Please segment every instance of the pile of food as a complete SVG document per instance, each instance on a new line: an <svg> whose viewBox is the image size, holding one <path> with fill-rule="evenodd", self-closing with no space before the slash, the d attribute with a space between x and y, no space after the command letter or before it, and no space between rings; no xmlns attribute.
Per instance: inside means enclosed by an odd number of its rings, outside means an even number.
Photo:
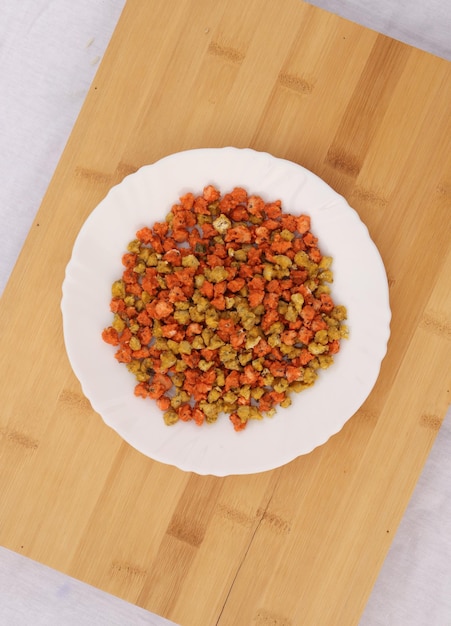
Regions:
<svg viewBox="0 0 451 626"><path fill-rule="evenodd" d="M243 430L250 420L274 415L277 407L289 407L292 395L313 385L320 370L330 367L343 339L347 335L345 306L334 304L329 285L333 280L330 257L323 256L310 229L310 217L283 212L281 201L268 202L237 187L221 196L220 191L209 184L198 197L188 192L174 205L164 221L140 229L121 260L125 268L121 278L113 283L110 307L113 314L112 324L101 333L104 341L116 347L115 356L136 378L135 395L155 400L167 424L192 420L199 425L216 421L221 414L227 413L236 431Z"/></svg>

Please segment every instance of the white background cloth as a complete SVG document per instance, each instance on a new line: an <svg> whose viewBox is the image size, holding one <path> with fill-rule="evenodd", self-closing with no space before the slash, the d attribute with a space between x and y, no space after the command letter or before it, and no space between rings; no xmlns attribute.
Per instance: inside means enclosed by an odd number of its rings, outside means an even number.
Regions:
<svg viewBox="0 0 451 626"><path fill-rule="evenodd" d="M3 290L33 221L121 12L126 0L0 0L0 295ZM449 411L395 538L359 626L451 626L451 415ZM11 559L6 577L0 568L0 622L12 626L40 623L62 626L79 626L81 614L77 603L56 618L54 604L42 605L39 623L35 604L19 585L12 593L9 579L17 574ZM399 8L409 12L409 43L425 48L422 9L439 4L444 15L450 15L448 0L436 0L432 3L419 0L414 2L381 0L370 9L400 19ZM108 596L90 588L89 610L93 611L91 621L84 615L84 624L94 624L96 611L105 614ZM390 35L390 23L381 24L376 18L372 23L359 22ZM58 576L45 578L50 599L53 586L63 584ZM443 30L440 24L436 31L438 54ZM428 39L434 38L434 27L429 26ZM30 575L38 578L38 571L31 566ZM334 0L328 0L330 10L334 11ZM391 24L395 38L397 24ZM4 558L5 551L0 551L0 560ZM158 626L157 621L144 622ZM110 597L111 607L116 600ZM84 593L82 587L76 593Z"/></svg>
<svg viewBox="0 0 451 626"><path fill-rule="evenodd" d="M172 622L143 609L72 578L0 546L0 625L5 626L177 626Z"/></svg>
<svg viewBox="0 0 451 626"><path fill-rule="evenodd" d="M451 5L449 0L308 0L309 3L338 15L344 18L440 57L451 60Z"/></svg>

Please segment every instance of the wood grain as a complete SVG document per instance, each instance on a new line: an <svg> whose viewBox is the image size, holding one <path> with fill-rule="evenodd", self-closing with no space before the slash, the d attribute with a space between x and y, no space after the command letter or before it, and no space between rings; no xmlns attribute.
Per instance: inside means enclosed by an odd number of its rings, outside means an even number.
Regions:
<svg viewBox="0 0 451 626"><path fill-rule="evenodd" d="M237 2L129 0L101 65L2 299L0 317L2 403L0 434L1 544L186 626L251 624L255 626L356 625L449 404L451 159L450 154L451 64L296 0ZM383 257L389 280L393 320L388 352L373 392L341 432L323 446L281 468L257 475L220 478L195 476L149 460L120 440L91 408L71 370L64 349L60 311L61 285L74 240L83 222L110 187L141 166L180 149L245 145L293 160L314 171L345 196L365 222Z"/></svg>

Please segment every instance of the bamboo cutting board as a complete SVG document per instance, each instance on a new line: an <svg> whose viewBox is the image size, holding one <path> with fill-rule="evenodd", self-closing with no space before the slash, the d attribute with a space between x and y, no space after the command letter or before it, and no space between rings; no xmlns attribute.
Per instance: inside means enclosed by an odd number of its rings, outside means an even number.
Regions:
<svg viewBox="0 0 451 626"><path fill-rule="evenodd" d="M349 626L357 623L448 406L450 329L450 132L451 64L295 0L208 1L129 0L95 79L3 297L0 312L2 404L0 419L0 544L186 626L212 625ZM322 177L357 210L381 252L388 274L392 312L391 339L376 386L363 406L329 443L277 470L254 475L222 478L189 474L146 458L123 442L92 410L72 372L64 349L60 309L61 285L74 240L85 219L110 188L139 167L179 150L228 145L255 148L299 163Z"/></svg>

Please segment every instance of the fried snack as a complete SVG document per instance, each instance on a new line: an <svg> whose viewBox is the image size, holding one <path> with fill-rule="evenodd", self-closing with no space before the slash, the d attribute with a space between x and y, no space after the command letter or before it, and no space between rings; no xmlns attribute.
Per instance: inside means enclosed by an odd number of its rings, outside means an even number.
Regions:
<svg viewBox="0 0 451 626"><path fill-rule="evenodd" d="M287 408L291 403L291 396L313 385L320 369L328 369L348 332L343 322L347 316L346 307L334 303L330 292L332 259L321 254L317 239L310 230L310 217L283 212L281 201L267 202L239 187L223 195L209 184L198 197L188 192L174 205L164 221L139 229L122 258L124 269L122 277L113 283L110 307L114 319L102 334L104 341L116 347L115 358L136 377L135 395L156 400L166 424L192 420L198 425L215 422L221 414L228 414L235 431L242 431L250 421L274 415L277 407Z"/></svg>

